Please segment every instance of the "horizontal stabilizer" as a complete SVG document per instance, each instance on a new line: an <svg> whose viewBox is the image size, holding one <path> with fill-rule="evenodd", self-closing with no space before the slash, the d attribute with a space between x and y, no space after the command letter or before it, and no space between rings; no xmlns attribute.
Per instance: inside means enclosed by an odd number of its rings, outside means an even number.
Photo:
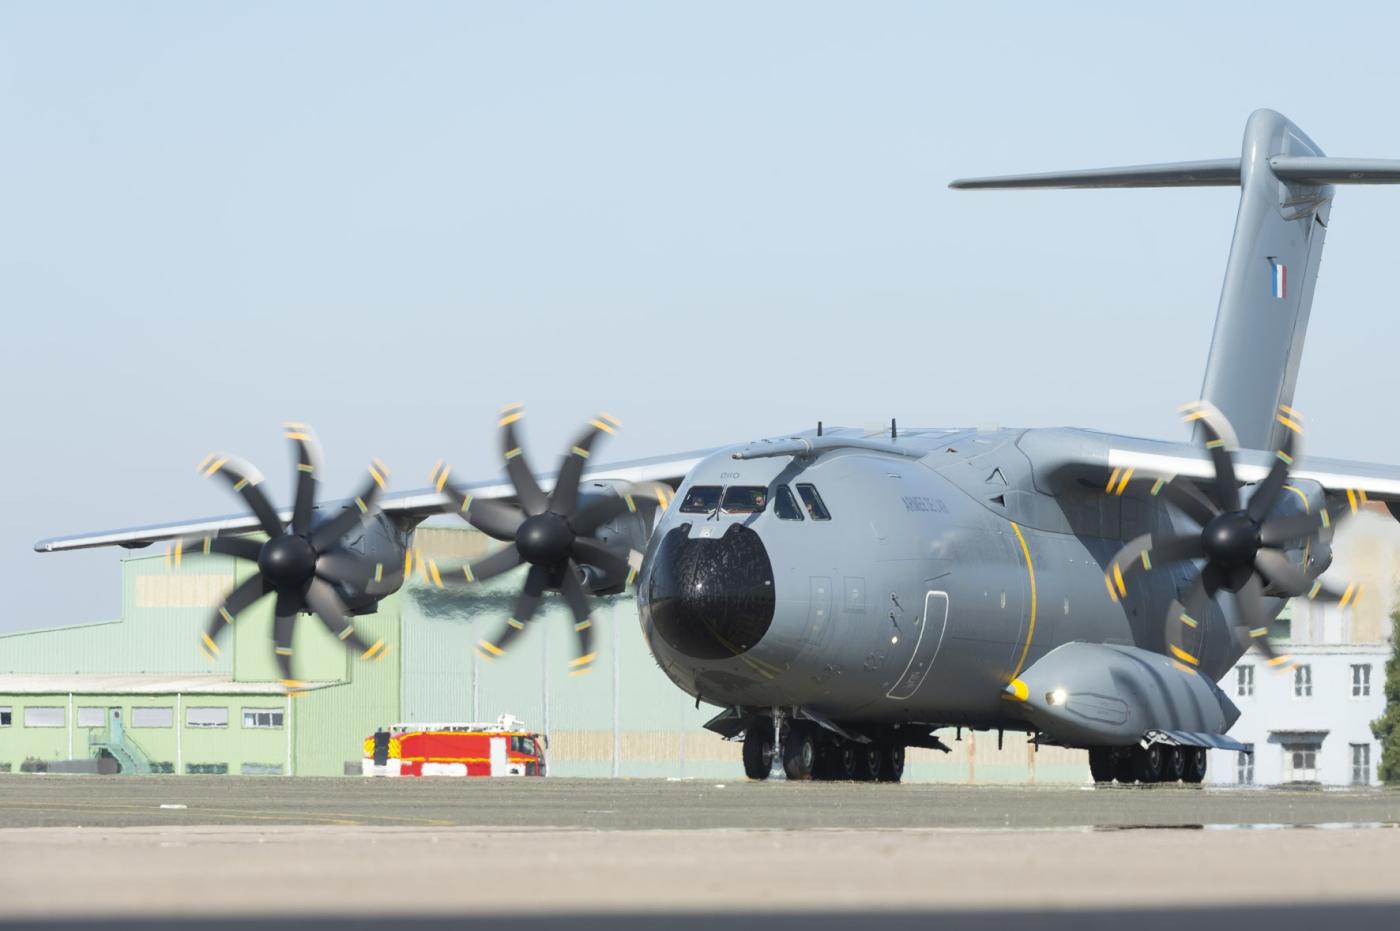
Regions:
<svg viewBox="0 0 1400 931"><path fill-rule="evenodd" d="M1158 164L954 180L948 187L962 190L991 189L1062 188L1135 188L1158 187L1235 186L1240 184L1241 162L1239 158Z"/></svg>
<svg viewBox="0 0 1400 931"><path fill-rule="evenodd" d="M1270 167L1276 176L1285 180L1316 185L1331 184L1400 184L1400 160L1294 156L1277 156L1269 160Z"/></svg>

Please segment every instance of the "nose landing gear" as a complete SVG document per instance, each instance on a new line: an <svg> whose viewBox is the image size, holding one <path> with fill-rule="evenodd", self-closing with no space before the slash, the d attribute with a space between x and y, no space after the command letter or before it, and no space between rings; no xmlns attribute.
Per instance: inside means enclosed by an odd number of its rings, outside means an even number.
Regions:
<svg viewBox="0 0 1400 931"><path fill-rule="evenodd" d="M755 717L746 730L743 751L745 773L751 780L769 779L776 759L781 761L783 773L788 781L845 781L898 783L902 779L905 760L905 746L888 735L871 735L867 742L849 739L810 722L787 719L779 712L775 719Z"/></svg>

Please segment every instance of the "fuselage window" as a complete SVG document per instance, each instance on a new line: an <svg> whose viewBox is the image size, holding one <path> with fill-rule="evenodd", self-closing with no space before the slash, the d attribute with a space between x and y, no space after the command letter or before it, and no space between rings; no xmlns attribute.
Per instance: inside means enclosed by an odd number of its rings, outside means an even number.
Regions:
<svg viewBox="0 0 1400 931"><path fill-rule="evenodd" d="M715 510L719 505L722 490L720 486L694 486L688 492L680 507L682 513L706 514Z"/></svg>
<svg viewBox="0 0 1400 931"><path fill-rule="evenodd" d="M725 489L723 500L723 510L727 513L760 513L766 508L768 494L765 486L730 486Z"/></svg>
<svg viewBox="0 0 1400 931"><path fill-rule="evenodd" d="M778 486L774 499L774 511L777 517L782 520L792 520L799 521L803 519L800 509L788 485L784 484Z"/></svg>
<svg viewBox="0 0 1400 931"><path fill-rule="evenodd" d="M822 521L830 520L831 516L816 488L811 484L802 483L796 486L809 516L814 520Z"/></svg>

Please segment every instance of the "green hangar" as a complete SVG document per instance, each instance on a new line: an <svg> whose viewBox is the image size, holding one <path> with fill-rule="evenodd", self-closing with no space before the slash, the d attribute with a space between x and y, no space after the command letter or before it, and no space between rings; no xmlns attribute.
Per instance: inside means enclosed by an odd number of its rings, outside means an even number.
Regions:
<svg viewBox="0 0 1400 931"><path fill-rule="evenodd" d="M647 651L631 596L603 599L594 615L598 660L587 676L568 675L574 648L572 622L563 603L549 602L506 659L484 661L471 646L505 622L519 584L510 574L466 591L440 590L417 578L355 624L367 642L383 641L372 660L356 658L309 616L298 621L294 644L296 671L305 688L286 693L271 655L271 600L241 615L212 662L200 649L201 633L212 611L246 570L226 556L187 557L175 567L162 555L140 555L123 561L120 620L0 636L0 771L162 773L198 775L338 776L359 772L365 737L395 722L484 722L509 713L548 738L549 771L554 776L735 779L743 775L739 747L702 728L720 709L695 703L668 680ZM905 778L964 782L1083 781L1086 774L1082 753L1028 746L1024 734L964 734L951 754L912 750ZM448 565L481 556L493 542L471 529L427 527L416 533L420 553Z"/></svg>

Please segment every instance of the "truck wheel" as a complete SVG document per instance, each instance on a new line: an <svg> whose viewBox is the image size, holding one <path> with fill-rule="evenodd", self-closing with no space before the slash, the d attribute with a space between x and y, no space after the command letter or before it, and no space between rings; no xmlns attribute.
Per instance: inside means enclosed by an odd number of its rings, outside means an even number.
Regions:
<svg viewBox="0 0 1400 931"><path fill-rule="evenodd" d="M745 736L743 747L743 758L745 773L748 778L756 780L764 780L768 778L772 768L773 750L771 727L760 721L757 727L750 727Z"/></svg>
<svg viewBox="0 0 1400 931"><path fill-rule="evenodd" d="M813 771L816 760L816 743L812 735L807 729L794 725L789 730L783 741L783 764L788 780L811 780Z"/></svg>
<svg viewBox="0 0 1400 931"><path fill-rule="evenodd" d="M1089 749L1089 764L1092 778L1095 783L1110 783L1114 780L1116 763L1114 749L1109 747L1096 747Z"/></svg>

